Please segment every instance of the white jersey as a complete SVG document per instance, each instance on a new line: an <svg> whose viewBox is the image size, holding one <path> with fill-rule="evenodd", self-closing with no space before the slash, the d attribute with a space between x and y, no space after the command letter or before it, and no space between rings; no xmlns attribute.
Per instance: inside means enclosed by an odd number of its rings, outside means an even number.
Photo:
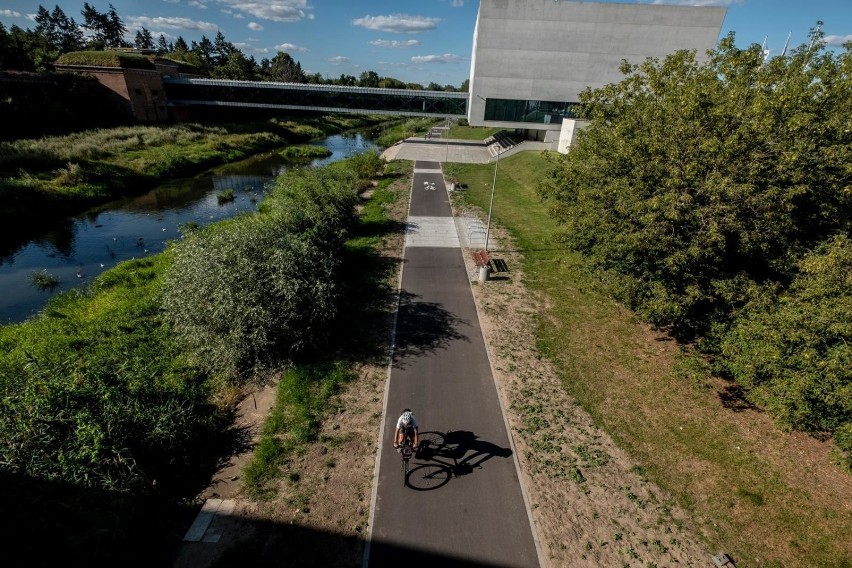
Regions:
<svg viewBox="0 0 852 568"><path fill-rule="evenodd" d="M403 418L404 417L400 416L397 422L397 429L403 429L405 426L403 422ZM417 428L417 423L416 418L412 414L411 419L410 427L415 428Z"/></svg>

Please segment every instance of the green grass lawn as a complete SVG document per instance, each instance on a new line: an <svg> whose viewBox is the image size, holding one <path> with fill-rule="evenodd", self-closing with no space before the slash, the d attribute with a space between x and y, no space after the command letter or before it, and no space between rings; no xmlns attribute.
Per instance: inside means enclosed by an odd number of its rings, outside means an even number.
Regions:
<svg viewBox="0 0 852 568"><path fill-rule="evenodd" d="M798 455L788 449L789 442L757 411L743 419L720 405L717 379L707 376L696 362L636 321L632 314L605 295L602 284L585 269L582 257L560 249L555 235L558 229L534 191L537 180L546 174L548 164L539 152L522 152L499 162L492 221L507 228L524 256L525 285L544 294L550 304L538 332L538 350L556 364L566 389L647 473L650 479L675 496L680 504L693 513L711 550L723 549L737 560L737 566L852 566L852 513L842 492L832 497L831 489L817 486L817 479L795 465ZM487 211L495 165L455 164L465 201Z"/></svg>
<svg viewBox="0 0 852 568"><path fill-rule="evenodd" d="M474 140L484 140L503 129L502 128L480 127L462 126L455 124L450 127L449 138L453 139Z"/></svg>

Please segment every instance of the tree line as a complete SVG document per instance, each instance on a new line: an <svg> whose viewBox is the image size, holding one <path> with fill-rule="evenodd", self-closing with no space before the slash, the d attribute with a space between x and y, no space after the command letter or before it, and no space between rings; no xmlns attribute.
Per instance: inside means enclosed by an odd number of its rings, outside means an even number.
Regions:
<svg viewBox="0 0 852 568"><path fill-rule="evenodd" d="M582 113L589 123L567 155L556 157L541 192L562 225L564 242L584 254L608 278L614 294L648 321L697 346L712 359L715 369L740 385L749 401L771 412L781 427L834 436L842 460L852 466L852 153L852 42L836 53L827 49L818 27L811 32L810 41L782 55L767 59L758 45L739 50L731 33L702 63L689 51L635 65L623 63L623 81L582 93Z"/></svg>
<svg viewBox="0 0 852 568"><path fill-rule="evenodd" d="M308 74L290 54L280 51L270 59L265 57L258 62L252 55L247 56L219 31L212 40L203 34L200 40L188 43L181 35L171 42L161 33L157 39L144 26L136 30L133 42L126 40L128 29L111 3L107 12L101 12L86 2L81 12L83 21L79 24L57 5L52 11L39 4L35 17L35 28L22 29L15 24L8 29L0 22L0 70L48 72L53 69L52 64L64 53L83 50L106 50L120 48L133 48L193 65L205 76L221 79L273 81L399 89L423 89L439 91L467 91L467 80L458 88L451 85L407 83L391 77L384 77L373 71L363 71L359 77L342 73L339 77L324 77L319 73Z"/></svg>

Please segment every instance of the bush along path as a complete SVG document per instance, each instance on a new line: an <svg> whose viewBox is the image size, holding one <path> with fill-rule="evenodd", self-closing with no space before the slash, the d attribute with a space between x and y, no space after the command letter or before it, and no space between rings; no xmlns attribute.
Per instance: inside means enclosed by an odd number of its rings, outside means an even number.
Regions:
<svg viewBox="0 0 852 568"><path fill-rule="evenodd" d="M274 405L261 426L254 450L230 460L239 479L228 484L231 474L225 470L218 475L225 484L242 486L230 517L217 516L207 531L221 536L218 543L184 543L174 566L229 565L249 562L260 566L284 557L295 565L331 566L360 564L368 515L377 434L381 412L399 255L402 248L411 164L395 162L371 185L364 184L358 221L342 249L342 306L334 325L335 330L321 350L300 355L275 384ZM373 169L369 159L351 166L366 175Z"/></svg>

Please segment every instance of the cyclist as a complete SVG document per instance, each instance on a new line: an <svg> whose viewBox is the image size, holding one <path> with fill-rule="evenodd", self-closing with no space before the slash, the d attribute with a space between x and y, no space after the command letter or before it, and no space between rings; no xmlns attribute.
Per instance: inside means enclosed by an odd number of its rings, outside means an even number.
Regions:
<svg viewBox="0 0 852 568"><path fill-rule="evenodd" d="M406 436L411 436L414 449L419 448L419 434L416 420L411 410L406 408L398 419L394 439L394 448L398 448L402 443Z"/></svg>

